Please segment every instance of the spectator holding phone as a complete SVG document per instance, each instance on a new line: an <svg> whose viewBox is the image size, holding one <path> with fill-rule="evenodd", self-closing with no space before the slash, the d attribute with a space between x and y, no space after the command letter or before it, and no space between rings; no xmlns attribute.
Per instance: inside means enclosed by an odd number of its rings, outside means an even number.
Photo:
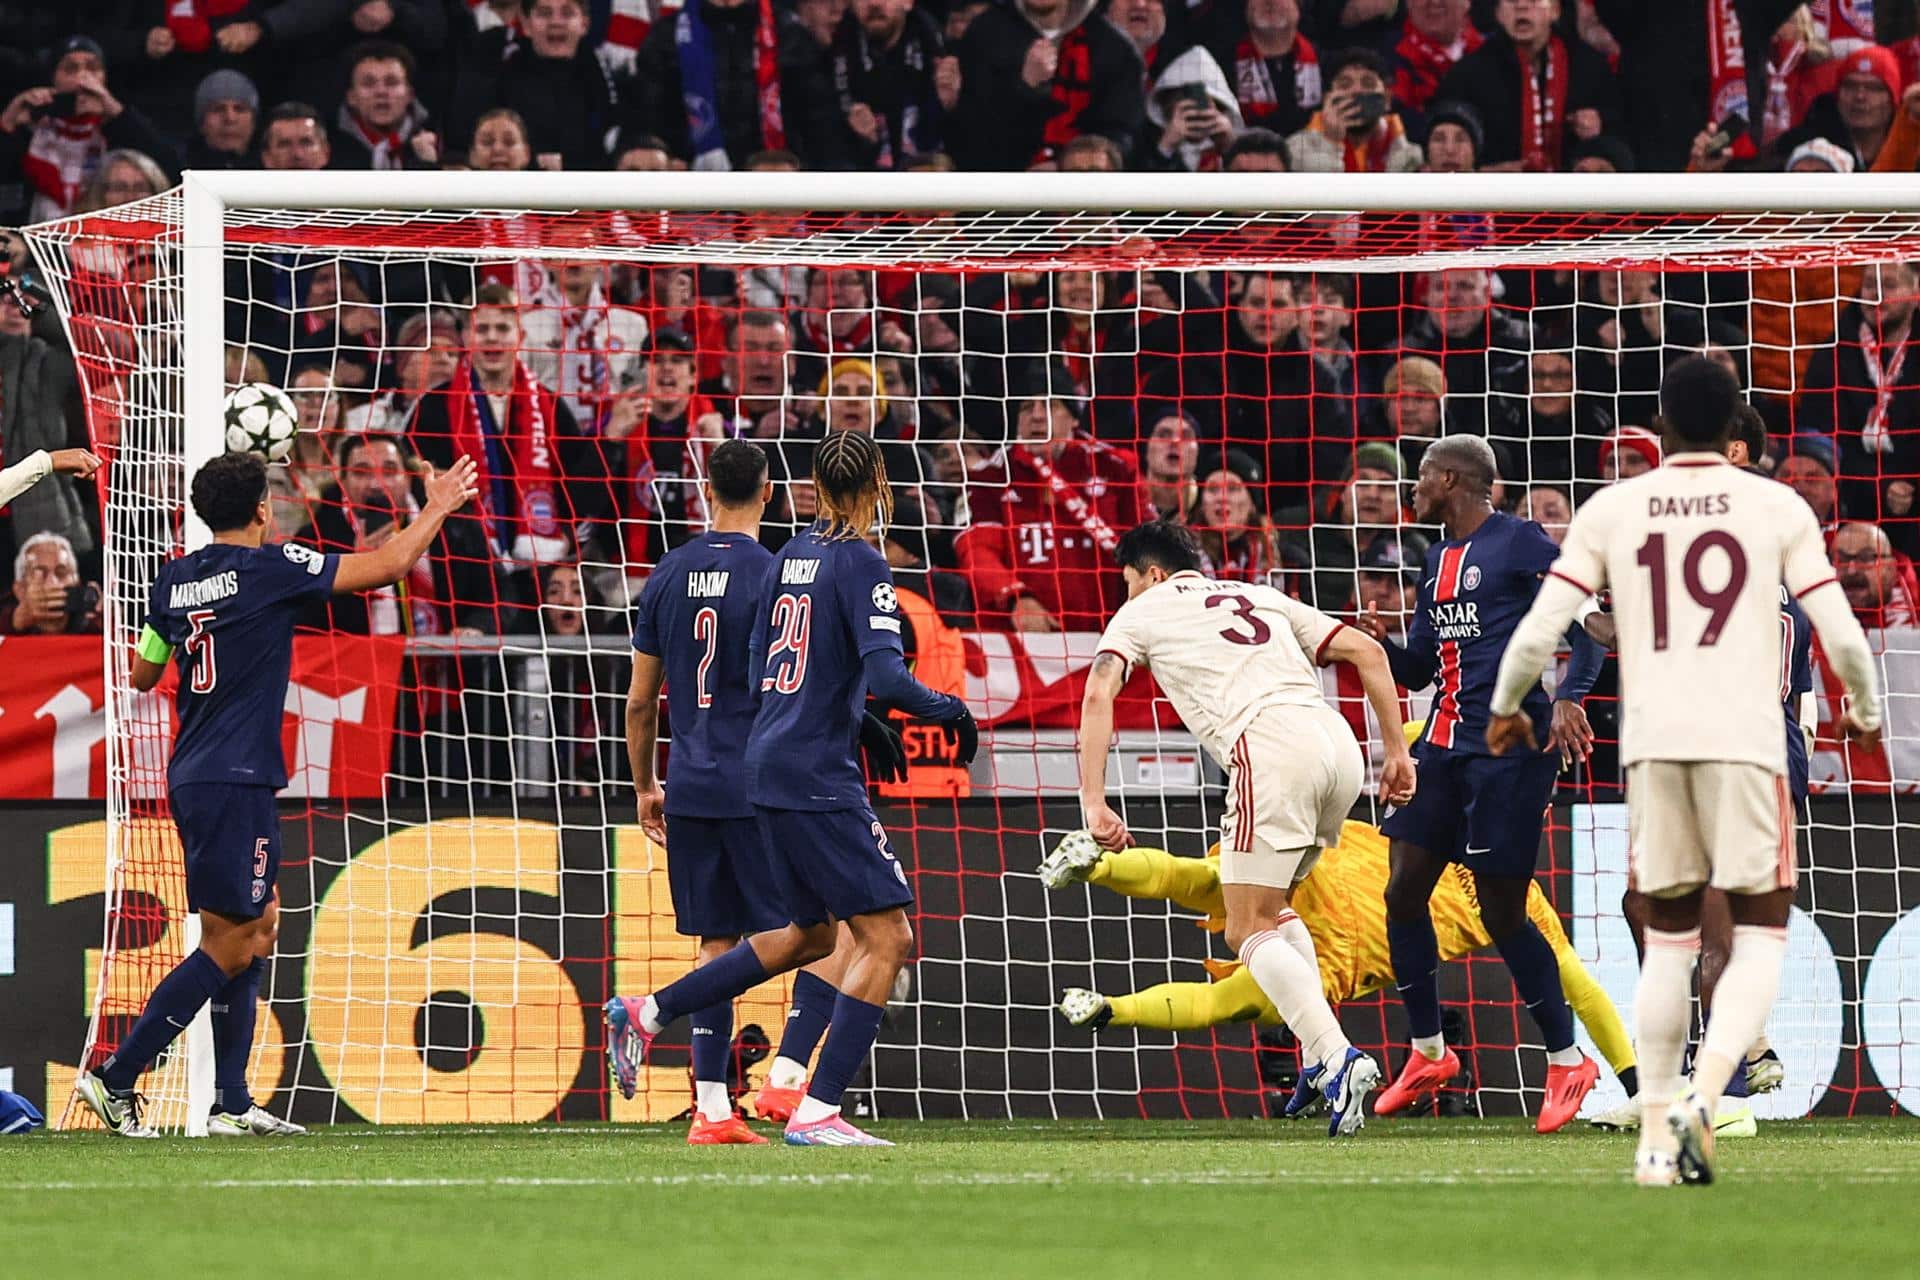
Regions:
<svg viewBox="0 0 1920 1280"><path fill-rule="evenodd" d="M1141 147L1135 168L1171 172L1216 171L1222 168L1224 155L1243 126L1238 105L1218 63L1204 47L1195 46L1178 55L1163 71L1148 100L1146 110L1149 122L1158 128L1157 138L1152 129L1142 131L1142 140L1153 139L1151 145Z"/></svg>
<svg viewBox="0 0 1920 1280"><path fill-rule="evenodd" d="M100 591L98 583L83 583L73 545L59 533L41 532L25 540L14 559L13 607L0 612L0 635L47 635L101 632Z"/></svg>
<svg viewBox="0 0 1920 1280"><path fill-rule="evenodd" d="M171 159L175 150L138 111L126 105L108 88L104 55L98 43L86 35L73 35L59 46L49 84L29 88L16 94L0 114L0 171L20 171L31 194L24 221L41 221L72 213L78 198L110 148L127 148Z"/></svg>
<svg viewBox="0 0 1920 1280"><path fill-rule="evenodd" d="M1289 169L1296 172L1415 172L1425 162L1421 149L1407 138L1403 123L1393 109L1386 64L1381 55L1368 48L1354 48L1335 54L1325 64L1327 91L1320 110L1307 126L1288 138Z"/></svg>

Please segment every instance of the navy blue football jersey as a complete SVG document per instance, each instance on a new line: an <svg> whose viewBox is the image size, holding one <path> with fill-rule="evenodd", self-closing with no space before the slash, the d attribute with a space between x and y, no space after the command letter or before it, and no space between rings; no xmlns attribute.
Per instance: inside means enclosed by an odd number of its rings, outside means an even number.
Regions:
<svg viewBox="0 0 1920 1280"><path fill-rule="evenodd" d="M671 731L665 802L666 813L695 818L752 818L753 808L739 782L738 770L754 720L756 699L749 682L749 643L761 612L762 590L772 555L754 539L739 533L704 533L667 553L649 577L639 599L632 647L663 660Z"/></svg>
<svg viewBox="0 0 1920 1280"><path fill-rule="evenodd" d="M1406 648L1406 661L1394 662L1396 677L1413 689L1432 683L1436 688L1423 739L1429 746L1485 755L1489 705L1503 652L1538 592L1542 576L1558 557L1559 549L1539 524L1495 511L1468 539L1436 541L1429 549ZM1537 679L1523 699L1522 709L1536 725L1536 737L1543 743L1552 704Z"/></svg>
<svg viewBox="0 0 1920 1280"><path fill-rule="evenodd" d="M173 649L180 667L177 700L178 730L168 768L169 785L215 782L284 787L288 781L280 729L291 669L293 631L298 616L312 601L331 594L339 558L292 543L252 548L215 542L162 565L151 588L146 624Z"/></svg>
<svg viewBox="0 0 1920 1280"><path fill-rule="evenodd" d="M868 693L863 657L881 648L903 653L901 616L890 569L881 553L861 540L826 540L817 526L791 539L778 553L769 572L755 650L762 665L759 708L746 754L749 799L757 806L825 811L863 806L868 802L866 781L859 754L858 735Z"/></svg>
<svg viewBox="0 0 1920 1280"><path fill-rule="evenodd" d="M1781 614L1783 664L1782 698L1787 714L1786 736L1788 773L1791 789L1796 800L1805 800L1808 791L1809 759L1807 740L1803 733L1799 704L1800 696L1813 688L1811 657L1812 639L1811 625L1802 608L1783 584L1781 588L1782 609Z"/></svg>

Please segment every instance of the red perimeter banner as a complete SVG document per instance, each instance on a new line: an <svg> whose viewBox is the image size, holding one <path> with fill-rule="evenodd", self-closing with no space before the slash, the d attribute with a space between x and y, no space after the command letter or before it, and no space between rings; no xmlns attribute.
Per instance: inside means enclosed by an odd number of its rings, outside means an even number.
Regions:
<svg viewBox="0 0 1920 1280"><path fill-rule="evenodd" d="M0 639L0 799L105 799L106 734L102 639L98 636L17 636ZM281 736L291 782L283 795L342 798L378 796L388 758L404 639L332 635L296 637ZM150 694L129 693L123 714L132 722L131 781L137 793L162 794L166 748L172 737L175 670L170 664L167 678Z"/></svg>

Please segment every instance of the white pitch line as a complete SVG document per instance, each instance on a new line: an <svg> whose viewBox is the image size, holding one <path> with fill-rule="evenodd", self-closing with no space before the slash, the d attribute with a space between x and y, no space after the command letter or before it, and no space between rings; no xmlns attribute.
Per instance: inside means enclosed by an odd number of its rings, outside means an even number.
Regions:
<svg viewBox="0 0 1920 1280"><path fill-rule="evenodd" d="M604 1177L540 1177L448 1178L444 1177L219 1179L146 1183L119 1181L0 1181L0 1192L89 1192L152 1189L258 1190L262 1189L349 1190L517 1188L670 1187L698 1186L751 1188L867 1185L933 1187L1079 1187L1091 1185L1152 1187L1319 1186L1472 1186L1515 1181L1576 1186L1627 1185L1627 1172L1552 1173L1536 1169L1478 1169L1443 1174L1369 1175L1294 1174L1275 1170L1251 1171L1217 1170L1153 1174L943 1173L889 1175L868 1173L773 1174L715 1172ZM1911 1180L1913 1169L1859 1169L1831 1176L1809 1175L1815 1182L1851 1185L1870 1185Z"/></svg>

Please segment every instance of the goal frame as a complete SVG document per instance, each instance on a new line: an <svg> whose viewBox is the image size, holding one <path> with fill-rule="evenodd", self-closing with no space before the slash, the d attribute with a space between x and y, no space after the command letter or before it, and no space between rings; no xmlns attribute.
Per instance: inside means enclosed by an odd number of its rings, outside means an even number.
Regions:
<svg viewBox="0 0 1920 1280"><path fill-rule="evenodd" d="M1173 177L1132 173L794 173L772 179L753 173L655 172L345 172L188 170L181 181L179 336L183 463L188 471L225 450L222 426L225 270L229 211L382 211L503 217L518 213L755 211L830 214L962 211L1075 215L1283 214L1328 217L1394 213L1759 215L1920 213L1920 174L1864 174L1839 182L1818 174L1192 174ZM112 689L115 655L103 652L109 687L105 710L109 781L106 809L107 857L116 859L125 836L124 760L116 764L125 713ZM210 1023L203 1009L187 1038L187 1133L202 1134L213 1091ZM1182 268L1301 269L1298 260L1205 250L1179 257ZM431 249L462 256L568 256L561 245ZM1497 266L1500 249L1418 255L1438 269L1457 257ZM186 549L203 547L211 535L189 508L183 529ZM804 256L804 241L784 240L768 256L792 261ZM1685 258L1665 242L1643 258L1652 267ZM1601 256L1631 261L1634 241L1621 236ZM1124 264L1144 269L1158 265L1150 247ZM184 942L197 943L198 921L188 919ZM1574 245L1562 260L1586 262ZM991 269L977 254L968 269ZM1371 261L1360 255L1343 261L1343 267ZM1811 232L1800 243L1828 243ZM1377 270L1405 269L1381 260ZM674 257L705 260L683 249Z"/></svg>

